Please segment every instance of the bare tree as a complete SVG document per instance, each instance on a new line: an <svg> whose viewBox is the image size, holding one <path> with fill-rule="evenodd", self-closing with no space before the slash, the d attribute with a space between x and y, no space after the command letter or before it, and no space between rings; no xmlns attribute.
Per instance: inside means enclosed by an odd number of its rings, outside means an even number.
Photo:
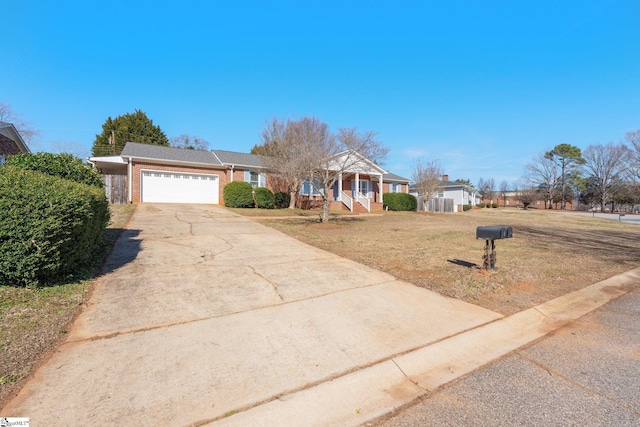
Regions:
<svg viewBox="0 0 640 427"><path fill-rule="evenodd" d="M539 198L537 189L531 186L524 186L517 190L517 197L522 203L525 210Z"/></svg>
<svg viewBox="0 0 640 427"><path fill-rule="evenodd" d="M495 191L496 187L494 178L490 178L486 180L484 180L484 183L485 187L480 191L483 191L489 202L489 204L492 204Z"/></svg>
<svg viewBox="0 0 640 427"><path fill-rule="evenodd" d="M285 182L290 195L290 203L289 208L294 208L296 204L296 197L303 184L309 177L314 168L315 159L319 156L325 156L327 151L326 146L331 146L333 137L329 131L328 125L313 117L304 117L299 120L280 120L276 118L266 124L262 134L263 145L254 147L252 153L264 156L262 162L280 179Z"/></svg>
<svg viewBox="0 0 640 427"><path fill-rule="evenodd" d="M16 129L20 134L24 141L29 145L31 145L38 133L32 126L30 122L25 120L18 114L13 111L11 105L0 102L0 122L7 122L13 124Z"/></svg>
<svg viewBox="0 0 640 427"><path fill-rule="evenodd" d="M87 148L83 145L79 143L73 141L63 140L57 140L51 144L51 148L53 152L58 153L64 153L73 155L81 159L83 159L87 157L89 153Z"/></svg>
<svg viewBox="0 0 640 427"><path fill-rule="evenodd" d="M500 196L502 197L503 201L503 206L507 207L506 206L506 203L508 195L510 188L508 181L504 180L500 182L499 192L500 190Z"/></svg>
<svg viewBox="0 0 640 427"><path fill-rule="evenodd" d="M387 155L388 149L377 138L377 133L372 131L358 132L358 128L339 128L337 135L328 134L321 140L322 144L316 148L312 154L313 164L311 179L311 183L321 195L323 202L322 222L327 222L329 218L329 190L339 178L352 175L357 171L367 167L369 161L378 163Z"/></svg>
<svg viewBox="0 0 640 427"><path fill-rule="evenodd" d="M526 177L529 184L536 187L543 196L545 201L545 209L548 200L550 206L556 193L559 176L558 165L551 159L547 157L545 152L534 157L533 161L526 166L527 175Z"/></svg>
<svg viewBox="0 0 640 427"><path fill-rule="evenodd" d="M631 180L633 184L630 184L634 187L633 191L636 195L640 195L640 130L635 131L627 133L626 136L626 141L630 144L631 156L628 172L629 179Z"/></svg>
<svg viewBox="0 0 640 427"><path fill-rule="evenodd" d="M181 134L180 136L170 138L169 143L171 147L187 149L198 150L209 150L209 142L197 136L193 136L185 134Z"/></svg>
<svg viewBox="0 0 640 427"><path fill-rule="evenodd" d="M607 203L612 200L617 184L628 167L628 161L631 156L631 152L628 147L622 144L617 144L609 143L605 145L599 144L589 146L584 152L585 166L590 175L590 180L594 194L603 211Z"/></svg>
<svg viewBox="0 0 640 427"><path fill-rule="evenodd" d="M415 184L419 196L421 196L423 201L423 210L427 212L429 200L437 193L442 174L442 170L439 161L433 157L429 159L419 159L414 162L412 166L412 180Z"/></svg>

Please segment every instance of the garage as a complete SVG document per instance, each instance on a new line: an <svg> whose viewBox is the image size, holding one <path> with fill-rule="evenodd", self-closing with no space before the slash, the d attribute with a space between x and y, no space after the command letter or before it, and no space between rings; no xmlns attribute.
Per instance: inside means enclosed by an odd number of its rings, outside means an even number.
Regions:
<svg viewBox="0 0 640 427"><path fill-rule="evenodd" d="M206 204L219 204L219 176L214 174L201 174L183 173L167 171L141 171L141 201L149 203L183 203Z"/></svg>

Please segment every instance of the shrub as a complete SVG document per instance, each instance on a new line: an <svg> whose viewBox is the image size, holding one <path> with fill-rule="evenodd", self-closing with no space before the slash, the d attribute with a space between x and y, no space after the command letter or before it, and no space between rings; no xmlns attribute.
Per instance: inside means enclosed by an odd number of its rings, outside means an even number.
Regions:
<svg viewBox="0 0 640 427"><path fill-rule="evenodd" d="M496 203L494 203L490 206L493 208L498 208L498 204Z"/></svg>
<svg viewBox="0 0 640 427"><path fill-rule="evenodd" d="M290 203L290 194L286 192L277 192L274 194L274 198L275 208L280 209L284 209L289 207Z"/></svg>
<svg viewBox="0 0 640 427"><path fill-rule="evenodd" d="M63 153L59 154L45 153L40 153L34 154L28 153L24 153L7 158L5 165L10 166L15 166L23 169L35 171L92 186L103 188L103 182L100 173L89 165L82 163L82 160L70 154Z"/></svg>
<svg viewBox="0 0 640 427"><path fill-rule="evenodd" d="M252 193L253 189L250 183L239 181L233 181L224 186L223 193L224 205L231 208L249 208L254 207L254 202Z"/></svg>
<svg viewBox="0 0 640 427"><path fill-rule="evenodd" d="M472 205L470 204L466 204L464 205L463 206L463 211L468 211L472 209Z"/></svg>
<svg viewBox="0 0 640 427"><path fill-rule="evenodd" d="M479 203L475 205L479 208L484 208L485 206L485 204L483 203Z"/></svg>
<svg viewBox="0 0 640 427"><path fill-rule="evenodd" d="M100 249L109 219L109 208L104 191L96 187L78 183L13 166L3 166L0 170L0 284L16 286L26 285L38 286L57 281L91 266L95 256Z"/></svg>
<svg viewBox="0 0 640 427"><path fill-rule="evenodd" d="M275 204L275 200L274 195L272 191L266 188L255 188L255 203L257 208L268 209L273 209Z"/></svg>
<svg viewBox="0 0 640 427"><path fill-rule="evenodd" d="M390 210L395 211L415 211L417 208L417 199L412 195L404 193L384 193L383 196L383 205Z"/></svg>

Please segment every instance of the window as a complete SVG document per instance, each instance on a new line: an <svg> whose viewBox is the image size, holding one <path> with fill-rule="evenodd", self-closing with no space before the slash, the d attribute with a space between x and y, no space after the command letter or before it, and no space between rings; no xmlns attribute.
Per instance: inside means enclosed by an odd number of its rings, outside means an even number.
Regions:
<svg viewBox="0 0 640 427"><path fill-rule="evenodd" d="M315 186L311 185L310 181L306 180L303 184L300 190L300 194L309 196L314 195L321 195L322 193L322 189L317 189L320 187L319 182L316 181L316 185Z"/></svg>
<svg viewBox="0 0 640 427"><path fill-rule="evenodd" d="M360 180L359 183L359 191L362 196L367 197L368 197L369 181L364 181Z"/></svg>
<svg viewBox="0 0 640 427"><path fill-rule="evenodd" d="M250 178L249 181L252 187L255 188L259 186L259 174L256 172L250 171L249 176L250 174Z"/></svg>
<svg viewBox="0 0 640 427"><path fill-rule="evenodd" d="M5 163L5 159L4 155L0 155L0 165L4 164Z"/></svg>
<svg viewBox="0 0 640 427"><path fill-rule="evenodd" d="M437 197L440 198L444 198L444 191L438 191L438 193Z"/></svg>

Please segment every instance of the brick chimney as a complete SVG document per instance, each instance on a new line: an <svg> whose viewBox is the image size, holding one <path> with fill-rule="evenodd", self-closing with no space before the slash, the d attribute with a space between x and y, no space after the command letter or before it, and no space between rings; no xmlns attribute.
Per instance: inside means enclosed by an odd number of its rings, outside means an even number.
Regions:
<svg viewBox="0 0 640 427"><path fill-rule="evenodd" d="M448 182L449 178L448 175L442 175L442 181L444 182Z"/></svg>

